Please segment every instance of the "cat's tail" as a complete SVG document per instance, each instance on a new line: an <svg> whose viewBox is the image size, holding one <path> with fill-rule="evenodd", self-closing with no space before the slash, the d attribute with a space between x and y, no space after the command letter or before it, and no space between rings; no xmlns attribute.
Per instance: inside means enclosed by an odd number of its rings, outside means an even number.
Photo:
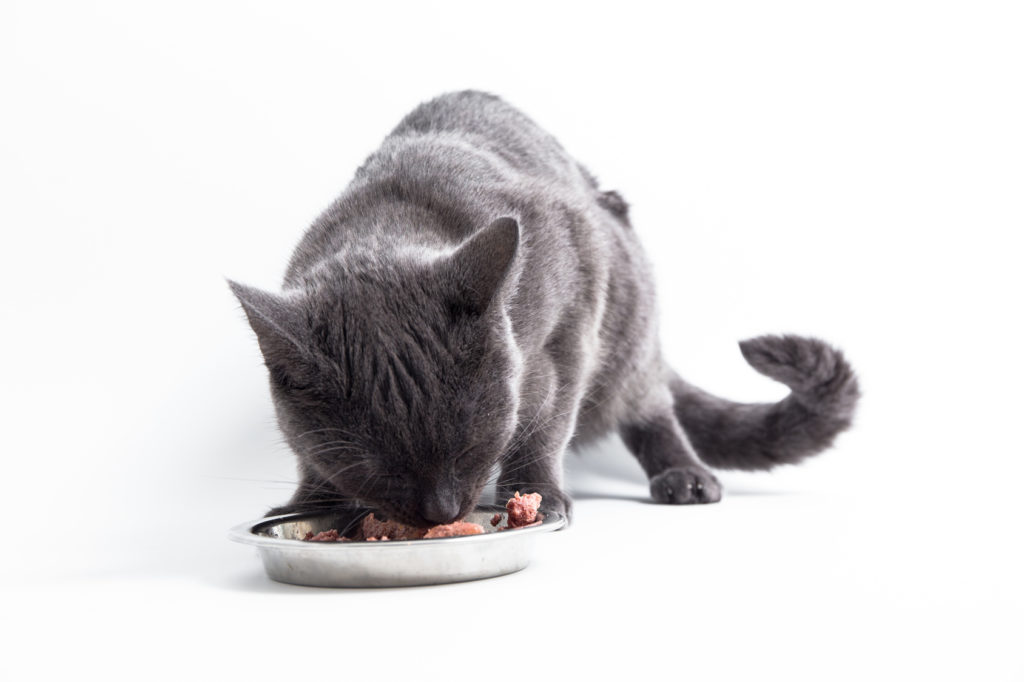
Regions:
<svg viewBox="0 0 1024 682"><path fill-rule="evenodd" d="M856 376L840 351L817 339L788 335L780 336L768 335L740 342L741 352L750 365L763 374L788 386L792 393L778 403L742 404L719 398L691 385L674 375L671 381L675 412L701 460L717 469L766 470L778 465L796 463L829 447L837 435L850 426L860 393Z"/></svg>

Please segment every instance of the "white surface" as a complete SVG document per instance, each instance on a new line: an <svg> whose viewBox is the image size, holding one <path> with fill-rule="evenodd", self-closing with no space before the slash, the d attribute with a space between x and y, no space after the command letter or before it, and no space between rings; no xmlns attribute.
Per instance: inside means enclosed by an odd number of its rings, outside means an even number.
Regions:
<svg viewBox="0 0 1024 682"><path fill-rule="evenodd" d="M1024 176L1021 15L1015 3L857 3L830 10L818 3L709 3L668 14L638 4L557 9L537 4L384 5L372 10L266 4L60 4L17 2L0 12L0 177L3 463L0 475L7 526L2 581L0 678L65 679L92 668L111 678L312 679L315 671L348 678L484 679L552 669L570 675L732 679L1022 679L1022 521L1020 249ZM222 277L274 288L299 235L400 117L422 99L463 86L493 90L526 110L633 205L634 220L659 270L666 353L697 384L735 399L768 400L784 393L743 364L734 341L772 330L811 333L841 344L863 377L864 399L857 426L831 452L799 468L758 475L723 474L727 498L709 507L673 508L650 505L636 466L614 441L573 461L570 482L580 497L572 530L543 539L534 566L515 576L465 585L393 591L322 591L268 583L251 548L228 544L225 530L288 498L294 464L277 437L257 346Z"/></svg>

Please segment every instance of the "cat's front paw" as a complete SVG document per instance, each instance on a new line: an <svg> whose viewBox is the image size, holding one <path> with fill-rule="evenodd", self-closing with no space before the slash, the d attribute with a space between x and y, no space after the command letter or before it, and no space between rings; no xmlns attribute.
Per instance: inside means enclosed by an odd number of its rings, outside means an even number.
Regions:
<svg viewBox="0 0 1024 682"><path fill-rule="evenodd" d="M567 494L559 490L542 493L542 499L539 511L560 513L570 520L572 516L572 500Z"/></svg>
<svg viewBox="0 0 1024 682"><path fill-rule="evenodd" d="M714 503L720 501L722 493L721 485L712 473L699 466L692 465L683 467L671 468L653 477L650 482L651 497L657 502L664 504L695 504Z"/></svg>

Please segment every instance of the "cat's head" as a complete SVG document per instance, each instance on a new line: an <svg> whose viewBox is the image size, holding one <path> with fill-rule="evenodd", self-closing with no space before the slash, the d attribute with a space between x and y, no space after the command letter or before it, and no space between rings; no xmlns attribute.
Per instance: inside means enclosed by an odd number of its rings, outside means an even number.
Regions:
<svg viewBox="0 0 1024 682"><path fill-rule="evenodd" d="M515 278L519 231L516 220L504 217L479 231L453 252L351 255L320 264L306 275L302 286L278 295L230 282L256 334L267 366L280 428L300 460L300 467L325 482L324 498L356 500L406 523L425 525L454 521L472 509L511 438L517 420L520 359L503 302Z"/></svg>

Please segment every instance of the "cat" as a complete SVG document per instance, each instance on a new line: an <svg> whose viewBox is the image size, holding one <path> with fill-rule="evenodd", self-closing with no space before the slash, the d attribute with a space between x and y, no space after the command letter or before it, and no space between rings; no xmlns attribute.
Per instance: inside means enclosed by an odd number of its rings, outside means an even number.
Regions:
<svg viewBox="0 0 1024 682"><path fill-rule="evenodd" d="M298 458L299 486L290 501L269 514L325 509L371 509L405 523L422 526L453 522L474 508L495 473L499 500L517 491L541 493L545 510L569 513L572 502L562 486L562 458L568 447L616 431L645 471L656 503L718 503L722 485L706 467L758 470L797 462L826 448L851 422L859 395L857 379L841 352L819 340L788 335L743 340L739 348L750 366L792 389L788 397L774 404L741 404L718 398L684 381L665 363L660 351L653 279L624 200L616 191L601 191L594 176L570 157L553 137L499 97L473 90L439 96L411 111L357 171L351 184L305 233L289 262L282 293L271 293L229 281L255 333L269 373L270 387L281 431Z"/></svg>

